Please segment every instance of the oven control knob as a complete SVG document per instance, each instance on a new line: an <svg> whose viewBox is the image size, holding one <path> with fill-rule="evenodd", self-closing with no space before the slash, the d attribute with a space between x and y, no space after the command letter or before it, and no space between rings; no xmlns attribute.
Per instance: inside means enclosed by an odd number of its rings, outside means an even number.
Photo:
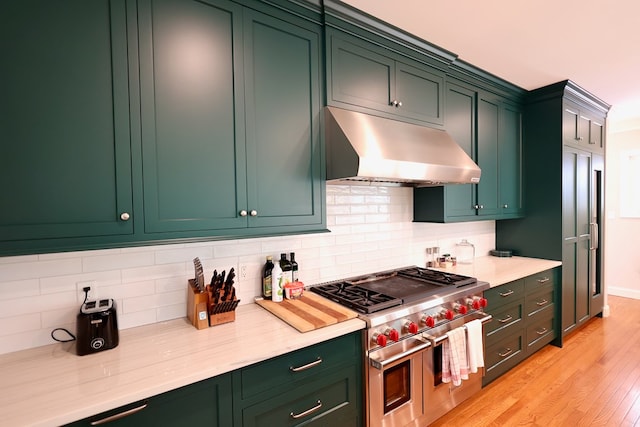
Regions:
<svg viewBox="0 0 640 427"><path fill-rule="evenodd" d="M477 296L473 298L473 300L472 305L473 309L478 310L486 307L488 303L487 299L482 297Z"/></svg>
<svg viewBox="0 0 640 427"><path fill-rule="evenodd" d="M399 341L399 334L397 330L392 328L388 328L385 332L385 335L389 337L388 338L395 342Z"/></svg>
<svg viewBox="0 0 640 427"><path fill-rule="evenodd" d="M457 303L456 302L453 306L455 312L460 314L463 315L467 314L468 311L467 306Z"/></svg>
<svg viewBox="0 0 640 427"><path fill-rule="evenodd" d="M427 327L432 328L434 327L436 322L434 317L432 316L424 316L422 319L422 320Z"/></svg>
<svg viewBox="0 0 640 427"><path fill-rule="evenodd" d="M453 319L455 315L453 311L451 310L446 310L444 313L444 317L448 320L453 320Z"/></svg>
<svg viewBox="0 0 640 427"><path fill-rule="evenodd" d="M373 341L378 345L382 347L385 347L387 343L387 336L383 334L377 333L376 332L373 336Z"/></svg>
<svg viewBox="0 0 640 427"><path fill-rule="evenodd" d="M480 299L475 299L472 301L472 305L471 305L474 310L479 310L481 307Z"/></svg>
<svg viewBox="0 0 640 427"><path fill-rule="evenodd" d="M418 325L415 322L407 321L404 326L405 326L405 329L411 334L417 334L419 329Z"/></svg>
<svg viewBox="0 0 640 427"><path fill-rule="evenodd" d="M488 305L488 300L485 298L480 298L480 304L481 308L486 308Z"/></svg>

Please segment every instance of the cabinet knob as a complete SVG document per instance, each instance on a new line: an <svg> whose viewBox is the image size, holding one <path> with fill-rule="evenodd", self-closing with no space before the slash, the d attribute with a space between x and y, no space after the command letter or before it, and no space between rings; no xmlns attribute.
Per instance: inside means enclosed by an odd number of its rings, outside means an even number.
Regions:
<svg viewBox="0 0 640 427"><path fill-rule="evenodd" d="M474 207L474 209L479 210L479 209L483 209L483 205L478 205L477 203Z"/></svg>
<svg viewBox="0 0 640 427"><path fill-rule="evenodd" d="M391 105L397 108L400 107L402 107L402 102L397 100L393 100L391 103Z"/></svg>
<svg viewBox="0 0 640 427"><path fill-rule="evenodd" d="M123 221L128 221L130 218L130 214L127 212L123 212L122 214L121 212L120 219Z"/></svg>
<svg viewBox="0 0 640 427"><path fill-rule="evenodd" d="M241 210L239 213L240 216L242 217L246 217L248 213L247 212L246 210Z"/></svg>
<svg viewBox="0 0 640 427"><path fill-rule="evenodd" d="M250 212L250 216L254 217L257 216L258 212L255 210L251 210Z"/></svg>
<svg viewBox="0 0 640 427"><path fill-rule="evenodd" d="M508 204L504 204L503 207L503 208L507 209L505 208L508 208Z"/></svg>

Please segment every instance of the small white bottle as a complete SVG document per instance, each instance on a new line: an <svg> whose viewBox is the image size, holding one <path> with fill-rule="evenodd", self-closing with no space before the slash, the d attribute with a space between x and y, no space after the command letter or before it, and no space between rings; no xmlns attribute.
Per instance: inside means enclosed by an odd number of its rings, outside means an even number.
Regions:
<svg viewBox="0 0 640 427"><path fill-rule="evenodd" d="M274 266L272 272L272 285L271 300L274 302L280 302L283 300L283 296L284 276L282 269L279 262L274 262Z"/></svg>

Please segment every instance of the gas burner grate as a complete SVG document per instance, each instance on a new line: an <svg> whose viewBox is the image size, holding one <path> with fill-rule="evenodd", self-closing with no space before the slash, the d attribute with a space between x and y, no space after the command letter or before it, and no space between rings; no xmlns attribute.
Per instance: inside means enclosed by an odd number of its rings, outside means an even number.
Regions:
<svg viewBox="0 0 640 427"><path fill-rule="evenodd" d="M310 290L324 297L364 314L369 314L384 309L402 304L402 300L377 292L344 282L321 285L311 287Z"/></svg>
<svg viewBox="0 0 640 427"><path fill-rule="evenodd" d="M435 270L416 267L404 269L399 271L398 274L408 277L414 278L425 282L443 286L451 286L460 287L477 283L477 279L472 277L464 276L452 273L449 273L436 270Z"/></svg>

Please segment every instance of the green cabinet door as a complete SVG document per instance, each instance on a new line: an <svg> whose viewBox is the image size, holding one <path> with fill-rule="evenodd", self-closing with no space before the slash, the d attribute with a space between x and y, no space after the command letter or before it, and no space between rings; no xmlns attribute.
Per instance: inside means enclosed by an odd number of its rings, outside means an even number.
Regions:
<svg viewBox="0 0 640 427"><path fill-rule="evenodd" d="M434 70L429 71L424 68L420 68L400 62L396 62L395 99L398 103L396 108L398 114L404 117L435 124L443 124L444 120L443 108L444 88L444 76Z"/></svg>
<svg viewBox="0 0 640 427"><path fill-rule="evenodd" d="M523 190L522 171L522 111L517 107L509 105L504 105L501 109L501 132L499 142L498 152L499 206L501 218L511 218L523 215L523 207L522 194Z"/></svg>
<svg viewBox="0 0 640 427"><path fill-rule="evenodd" d="M243 99L241 7L225 0L214 0L203 2L192 0L140 0L139 5L142 146L145 222L145 233L175 231L196 231L247 227L247 218L238 213L246 209L246 176Z"/></svg>
<svg viewBox="0 0 640 427"><path fill-rule="evenodd" d="M477 186L477 203L478 215L482 217L494 217L499 213L498 202L498 145L501 132L499 119L501 106L499 100L480 94L478 101L478 125L477 156L476 161L482 171L480 182Z"/></svg>
<svg viewBox="0 0 640 427"><path fill-rule="evenodd" d="M471 158L475 158L476 150L475 138L476 134L476 92L472 90L456 85L449 85L447 91L446 116L446 129L458 145L462 147ZM446 216L449 221L458 218L462 220L474 219L476 213L475 204L477 184L464 184L462 185L447 185L442 188L445 194L445 206Z"/></svg>
<svg viewBox="0 0 640 427"><path fill-rule="evenodd" d="M418 123L423 122L440 125L444 123L444 73L415 61L411 58L393 54L390 50L384 48L330 29L327 33L327 66L328 104L344 108L365 111L391 118L401 118Z"/></svg>
<svg viewBox="0 0 640 427"><path fill-rule="evenodd" d="M70 424L69 427L77 427L97 425L102 424L115 427L164 426L192 426L225 427L232 426L232 406L231 373L222 375L193 384L152 397L146 400L137 402Z"/></svg>
<svg viewBox="0 0 640 427"><path fill-rule="evenodd" d="M355 42L350 42L335 34L331 30L327 30L328 56L329 63L328 78L329 100L337 101L342 108L359 107L386 113L395 113L395 108L392 104L393 90L392 86L395 79L395 60L374 51L361 46Z"/></svg>
<svg viewBox="0 0 640 427"><path fill-rule="evenodd" d="M591 154L565 146L563 157L562 183L563 187L562 201L563 217L563 250L562 254L563 262L562 301L562 329L566 333L590 318L590 304L591 296L589 275L590 249L590 229L589 225L590 211Z"/></svg>
<svg viewBox="0 0 640 427"><path fill-rule="evenodd" d="M133 217L129 109L126 10L125 0L97 0L88 2L79 0L33 1L8 0L3 3L0 15L0 49L2 53L0 72L0 179L3 183L0 195L0 252L7 253L38 247L58 249L60 244L56 239L125 235L133 233L133 220L120 220Z"/></svg>
<svg viewBox="0 0 640 427"><path fill-rule="evenodd" d="M320 113L322 105L320 79L321 64L320 49L320 33L316 26L303 21L291 23L247 8L244 15L244 62L246 103L246 152L248 197L245 206L249 213L249 227L310 226L320 227L324 221L322 212L324 196L324 158L320 135Z"/></svg>

